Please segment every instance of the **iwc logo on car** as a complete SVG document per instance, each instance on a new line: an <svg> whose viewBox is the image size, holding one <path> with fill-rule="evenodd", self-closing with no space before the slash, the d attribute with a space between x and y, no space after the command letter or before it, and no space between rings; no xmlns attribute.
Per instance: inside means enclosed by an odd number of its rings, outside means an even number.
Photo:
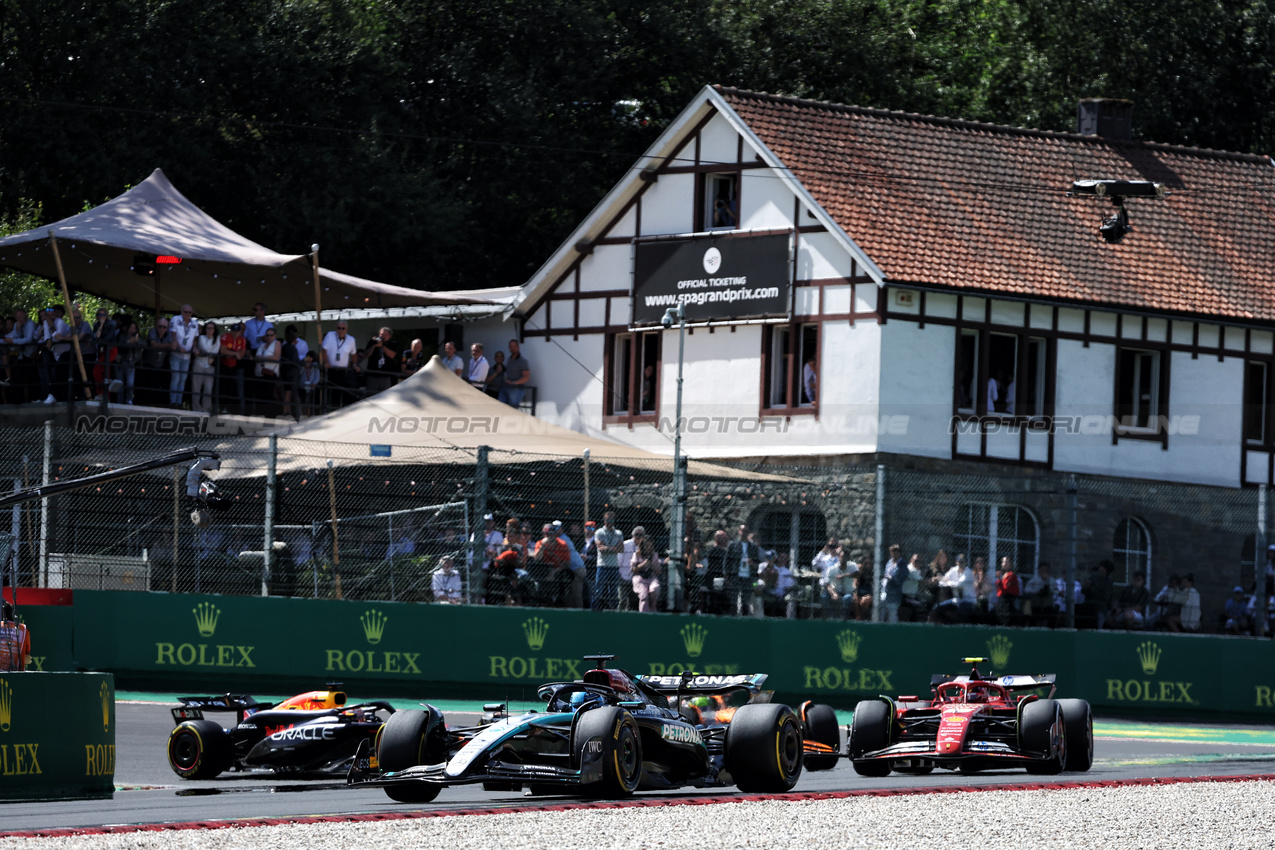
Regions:
<svg viewBox="0 0 1275 850"><path fill-rule="evenodd" d="M830 666L822 668L813 665L804 667L805 689L858 692L867 691L875 693L892 690L890 679L892 670ZM859 657L863 641L862 636L853 630L845 628L834 637L840 659L847 665L854 663Z"/></svg>
<svg viewBox="0 0 1275 850"><path fill-rule="evenodd" d="M192 668L252 668L256 666L251 655L255 646L235 644L211 644L200 641L180 643L166 642L156 642L156 666L174 666ZM217 606L209 602L201 602L192 609L196 629L200 637L209 638L215 635L221 613Z"/></svg>
<svg viewBox="0 0 1275 850"><path fill-rule="evenodd" d="M326 652L325 668L326 672L362 673L421 674L418 662L421 653L396 651L357 649L348 650L328 648ZM368 644L376 646L384 639L389 618L379 609L369 609L359 616L358 621L364 638Z"/></svg>
<svg viewBox="0 0 1275 850"><path fill-rule="evenodd" d="M1198 704L1191 693L1192 682L1131 678L1127 679L1109 678L1106 682L1108 699L1120 702ZM1156 675L1162 655L1162 648L1153 641L1147 640L1133 650L1143 676Z"/></svg>

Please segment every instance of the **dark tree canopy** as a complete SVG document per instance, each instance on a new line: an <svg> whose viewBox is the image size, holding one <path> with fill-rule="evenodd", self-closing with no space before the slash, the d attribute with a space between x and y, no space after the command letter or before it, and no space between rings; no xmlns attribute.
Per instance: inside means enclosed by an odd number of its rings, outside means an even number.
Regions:
<svg viewBox="0 0 1275 850"><path fill-rule="evenodd" d="M1271 150L1275 120L1268 108L1275 90L1275 7L1271 0L693 0L675 4L605 0L187 0L0 0L0 220L13 223L37 205L48 222L119 193L158 166L197 203L230 226L275 250L299 253L321 242L325 266L389 282L437 290L519 284L545 259L702 85L715 83L831 101L1060 130L1073 129L1077 99L1101 95L1135 100L1135 134L1156 141L1255 152Z"/></svg>

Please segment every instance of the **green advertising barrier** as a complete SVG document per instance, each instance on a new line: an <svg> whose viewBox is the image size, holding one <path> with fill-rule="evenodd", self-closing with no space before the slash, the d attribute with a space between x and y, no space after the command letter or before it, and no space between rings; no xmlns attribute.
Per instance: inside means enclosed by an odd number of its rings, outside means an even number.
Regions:
<svg viewBox="0 0 1275 850"><path fill-rule="evenodd" d="M539 683L580 677L588 654L615 654L618 665L637 673L673 674L689 669L708 674L764 672L782 699L815 698L842 706L876 695L928 694L931 673L965 673L962 656L989 657L984 669L1001 674L1057 673L1060 696L1087 698L1097 707L1132 713L1275 713L1275 646L1268 640L1130 633L708 617L653 614L125 592L77 591L74 609L74 658L80 668L108 669L132 682L200 688L210 693L317 686L334 680L366 696L401 694L426 700L460 692L482 699L531 699Z"/></svg>
<svg viewBox="0 0 1275 850"><path fill-rule="evenodd" d="M115 708L113 676L100 673L0 673L0 800L108 798L113 795L115 764Z"/></svg>
<svg viewBox="0 0 1275 850"><path fill-rule="evenodd" d="M17 619L27 625L31 638L31 653L28 665L29 671L60 672L72 672L77 669L74 662L72 642L73 626L73 608L67 605L23 605L17 611Z"/></svg>

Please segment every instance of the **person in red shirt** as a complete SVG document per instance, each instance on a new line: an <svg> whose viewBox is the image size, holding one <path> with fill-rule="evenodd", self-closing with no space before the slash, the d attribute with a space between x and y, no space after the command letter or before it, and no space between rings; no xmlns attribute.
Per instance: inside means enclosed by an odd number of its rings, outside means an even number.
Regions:
<svg viewBox="0 0 1275 850"><path fill-rule="evenodd" d="M25 625L14 620L14 609L10 603L4 601L2 619L0 619L0 672L8 672L25 671L30 653L30 638L29 631Z"/></svg>
<svg viewBox="0 0 1275 850"><path fill-rule="evenodd" d="M1020 608L1021 585L1018 577L1013 568L1013 561L1008 557L1003 557L1000 561L997 568L996 589L997 598L996 609L999 621L1003 625L1015 624Z"/></svg>
<svg viewBox="0 0 1275 850"><path fill-rule="evenodd" d="M246 366L244 359L247 349L243 323L234 323L221 339L220 397L225 407L231 407L225 400L231 395L232 387L238 405L232 412L241 413L246 409L245 396L245 374Z"/></svg>

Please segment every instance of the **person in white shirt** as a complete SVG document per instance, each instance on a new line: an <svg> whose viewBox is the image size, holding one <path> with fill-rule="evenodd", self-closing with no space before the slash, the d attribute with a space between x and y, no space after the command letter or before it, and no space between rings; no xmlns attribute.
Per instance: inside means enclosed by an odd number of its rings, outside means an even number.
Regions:
<svg viewBox="0 0 1275 850"><path fill-rule="evenodd" d="M457 353L456 345L450 341L444 342L444 355L442 359L442 364L458 376L462 376L464 369L464 363L461 357Z"/></svg>
<svg viewBox="0 0 1275 850"><path fill-rule="evenodd" d="M220 339L217 326L212 322L206 322L203 327L203 332L196 338L191 367L191 397L193 410L208 412L212 411L214 380L217 356L220 352Z"/></svg>
<svg viewBox="0 0 1275 850"><path fill-rule="evenodd" d="M176 408L182 404L187 380L190 370L194 345L199 333L199 324L194 317L191 305L183 304L178 315L173 316L170 322L170 331L175 346L169 355L170 380L169 391L169 403Z"/></svg>
<svg viewBox="0 0 1275 850"><path fill-rule="evenodd" d="M484 355L484 346L480 343L474 343L471 347L471 358L467 378L471 386L480 391L484 391L489 370L489 364Z"/></svg>
<svg viewBox="0 0 1275 850"><path fill-rule="evenodd" d="M449 557L444 557L440 567L434 574L432 580L432 586L435 602L447 604L459 604L463 602L461 577L455 569L453 560Z"/></svg>
<svg viewBox="0 0 1275 850"><path fill-rule="evenodd" d="M358 372L357 359L358 346L354 337L348 333L348 322L339 319L335 330L326 334L321 345L321 363L326 372L330 390L329 404L333 407L341 407L350 401L354 378Z"/></svg>
<svg viewBox="0 0 1275 850"><path fill-rule="evenodd" d="M955 563L939 580L938 585L941 590L951 594L949 598L943 600L931 610L930 622L966 622L972 617L977 599L976 578L968 565L964 554L959 554Z"/></svg>

